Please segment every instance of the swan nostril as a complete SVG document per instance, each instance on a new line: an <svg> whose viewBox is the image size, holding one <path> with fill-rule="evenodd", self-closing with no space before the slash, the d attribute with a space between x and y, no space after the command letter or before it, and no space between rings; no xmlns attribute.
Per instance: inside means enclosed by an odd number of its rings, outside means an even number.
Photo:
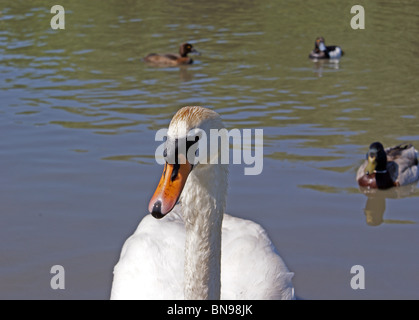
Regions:
<svg viewBox="0 0 419 320"><path fill-rule="evenodd" d="M154 218L159 219L163 218L164 216L161 211L162 202L159 200L155 202L153 208L151 212L151 214Z"/></svg>

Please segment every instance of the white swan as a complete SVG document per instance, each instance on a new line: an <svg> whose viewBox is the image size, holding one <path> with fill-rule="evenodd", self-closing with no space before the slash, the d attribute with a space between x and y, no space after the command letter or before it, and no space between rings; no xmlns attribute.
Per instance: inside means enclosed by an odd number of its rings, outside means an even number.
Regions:
<svg viewBox="0 0 419 320"><path fill-rule="evenodd" d="M128 238L123 247L119 261L115 267L111 295L112 299L294 299L294 289L291 280L293 276L277 253L266 232L261 226L251 221L233 217L224 213L226 201L228 166L223 164L198 164L193 166L187 162L183 164L166 164L158 187L150 202L149 210L152 214L144 217L134 234ZM210 129L225 128L217 112L201 107L184 107L177 112L170 123L166 145L166 155L174 150L168 145L193 128L198 128L205 131L209 137Z"/></svg>

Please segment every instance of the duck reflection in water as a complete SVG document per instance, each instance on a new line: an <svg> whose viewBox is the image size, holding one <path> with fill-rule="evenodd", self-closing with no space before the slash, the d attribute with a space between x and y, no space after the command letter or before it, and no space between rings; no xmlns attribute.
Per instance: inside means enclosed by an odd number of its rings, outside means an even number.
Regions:
<svg viewBox="0 0 419 320"><path fill-rule="evenodd" d="M327 73L330 69L333 70L339 70L340 68L339 64L340 60L336 59L331 59L329 60L313 60L314 69L313 67L313 69L319 78L323 76L323 72L326 71Z"/></svg>
<svg viewBox="0 0 419 320"><path fill-rule="evenodd" d="M411 224L416 222L408 220L386 219L385 220L384 216L386 209L386 199L401 199L409 197L415 197L419 196L419 190L415 183L410 185L389 189L387 190L371 189L360 187L360 191L367 196L366 204L364 210L365 217L367 225L372 226L378 226L384 223L395 224Z"/></svg>

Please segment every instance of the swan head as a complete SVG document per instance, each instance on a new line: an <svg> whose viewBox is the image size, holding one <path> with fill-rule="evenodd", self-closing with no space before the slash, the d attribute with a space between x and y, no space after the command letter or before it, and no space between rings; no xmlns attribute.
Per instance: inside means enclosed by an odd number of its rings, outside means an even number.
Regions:
<svg viewBox="0 0 419 320"><path fill-rule="evenodd" d="M160 219L170 212L179 200L188 178L192 171L197 172L203 171L214 163L213 159L219 157L220 149L212 150L209 146L211 129L223 129L224 126L219 115L214 111L207 108L196 106L188 106L182 108L175 114L170 123L167 134L167 139L165 143L164 156L166 161L161 178L156 190L149 203L148 210L154 217ZM205 150L209 150L200 161L196 151L200 152L202 144L205 144Z"/></svg>

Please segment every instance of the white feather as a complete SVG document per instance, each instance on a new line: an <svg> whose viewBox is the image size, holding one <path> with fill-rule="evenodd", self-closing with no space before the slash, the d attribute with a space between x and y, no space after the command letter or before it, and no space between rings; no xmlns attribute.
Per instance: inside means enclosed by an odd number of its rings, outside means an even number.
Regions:
<svg viewBox="0 0 419 320"><path fill-rule="evenodd" d="M342 51L340 47L336 47L335 50L331 51L328 52L330 58L333 59L337 59L341 58L342 54Z"/></svg>
<svg viewBox="0 0 419 320"><path fill-rule="evenodd" d="M181 205L177 205L174 210L163 219L158 220L149 215L143 219L135 232L124 244L119 262L115 267L111 299L184 299L184 245L186 236L183 218L181 212ZM294 299L294 289L291 281L294 274L290 272L281 258L277 253L265 230L259 225L249 220L241 219L225 214L222 226L221 283L221 299L227 300L250 299Z"/></svg>

